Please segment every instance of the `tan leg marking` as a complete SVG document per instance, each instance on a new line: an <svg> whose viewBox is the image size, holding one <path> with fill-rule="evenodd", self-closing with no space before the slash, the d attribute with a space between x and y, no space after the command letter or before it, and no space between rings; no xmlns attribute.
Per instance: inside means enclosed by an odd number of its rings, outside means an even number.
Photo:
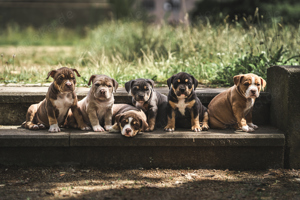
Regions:
<svg viewBox="0 0 300 200"><path fill-rule="evenodd" d="M168 123L166 127L165 126L164 130L170 132L175 130L175 112L176 111L172 110L172 114L171 119L169 116L168 119Z"/></svg>
<svg viewBox="0 0 300 200"><path fill-rule="evenodd" d="M192 125L191 130L196 132L200 132L202 130L200 126L199 120L199 116L198 114L195 118L194 115L194 114L192 110L191 111L191 123Z"/></svg>
<svg viewBox="0 0 300 200"><path fill-rule="evenodd" d="M208 112L205 112L204 115L202 123L202 129L203 131L207 131L209 128L208 124L209 118Z"/></svg>
<svg viewBox="0 0 300 200"><path fill-rule="evenodd" d="M146 132L153 131L155 127L155 118L150 118L149 120L148 118L148 123L149 125L147 129L145 130Z"/></svg>

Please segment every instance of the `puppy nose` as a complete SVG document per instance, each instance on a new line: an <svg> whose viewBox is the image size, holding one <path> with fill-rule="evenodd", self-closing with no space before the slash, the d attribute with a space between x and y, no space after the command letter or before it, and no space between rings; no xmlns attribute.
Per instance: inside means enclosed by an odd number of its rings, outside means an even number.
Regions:
<svg viewBox="0 0 300 200"><path fill-rule="evenodd" d="M129 128L127 128L125 129L126 133L127 134L131 133L131 129Z"/></svg>
<svg viewBox="0 0 300 200"><path fill-rule="evenodd" d="M183 92L181 93L185 92L185 88L180 88L180 90L179 88L180 92Z"/></svg>
<svg viewBox="0 0 300 200"><path fill-rule="evenodd" d="M68 81L69 82L64 83L67 85L65 86L71 86L72 84L72 83Z"/></svg>
<svg viewBox="0 0 300 200"><path fill-rule="evenodd" d="M139 98L143 98L145 96L140 94L139 95L138 94Z"/></svg>
<svg viewBox="0 0 300 200"><path fill-rule="evenodd" d="M101 89L100 92L101 94L105 94L105 90L103 89Z"/></svg>
<svg viewBox="0 0 300 200"><path fill-rule="evenodd" d="M251 90L251 93L254 94L256 93L256 90Z"/></svg>

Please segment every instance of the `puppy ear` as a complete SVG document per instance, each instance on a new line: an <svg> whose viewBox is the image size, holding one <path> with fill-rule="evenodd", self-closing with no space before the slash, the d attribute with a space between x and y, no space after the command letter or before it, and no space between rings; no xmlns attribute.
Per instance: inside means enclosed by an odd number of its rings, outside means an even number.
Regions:
<svg viewBox="0 0 300 200"><path fill-rule="evenodd" d="M154 81L150 79L146 79L146 82L150 84L152 87L153 89L155 82Z"/></svg>
<svg viewBox="0 0 300 200"><path fill-rule="evenodd" d="M71 69L72 71L76 73L78 77L82 77L81 76L77 70L75 69Z"/></svg>
<svg viewBox="0 0 300 200"><path fill-rule="evenodd" d="M128 93L129 93L129 92L131 89L132 84L136 81L134 80L132 80L125 83L125 88Z"/></svg>
<svg viewBox="0 0 300 200"><path fill-rule="evenodd" d="M172 83L175 77L175 75L174 75L167 80L167 84L170 90L170 88Z"/></svg>
<svg viewBox="0 0 300 200"><path fill-rule="evenodd" d="M236 75L235 77L234 75L233 81L234 79L234 83L237 87L238 86L244 76L245 75Z"/></svg>
<svg viewBox="0 0 300 200"><path fill-rule="evenodd" d="M260 78L261 80L261 87L262 91L263 91L266 85L266 81L262 78Z"/></svg>
<svg viewBox="0 0 300 200"><path fill-rule="evenodd" d="M123 114L119 114L115 116L115 124L116 122L119 126L120 123L119 123L122 118L124 115Z"/></svg>
<svg viewBox="0 0 300 200"><path fill-rule="evenodd" d="M92 75L89 80L88 85L89 87L91 84L91 83L96 76L97 75Z"/></svg>
<svg viewBox="0 0 300 200"><path fill-rule="evenodd" d="M194 85L194 89L195 91L198 85L198 81L194 76L190 75L193 81Z"/></svg>
<svg viewBox="0 0 300 200"><path fill-rule="evenodd" d="M140 119L140 122L142 126L140 131L142 131L142 132L146 130L147 129L149 125L148 124L144 119Z"/></svg>
<svg viewBox="0 0 300 200"><path fill-rule="evenodd" d="M119 84L118 83L115 79L111 78L113 82L114 90L115 93L117 89Z"/></svg>
<svg viewBox="0 0 300 200"><path fill-rule="evenodd" d="M50 78L49 77L50 75L53 79L54 77L54 76L57 71L58 70L53 70L49 72L47 78L46 79Z"/></svg>

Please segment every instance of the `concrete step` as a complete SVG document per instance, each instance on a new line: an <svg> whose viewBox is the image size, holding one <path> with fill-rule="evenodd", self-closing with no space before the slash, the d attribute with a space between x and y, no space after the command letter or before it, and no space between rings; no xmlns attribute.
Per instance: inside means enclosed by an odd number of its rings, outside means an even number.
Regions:
<svg viewBox="0 0 300 200"><path fill-rule="evenodd" d="M43 100L48 89L48 87L0 87L0 113L5 113L5 115L0 115L0 125L20 125L25 119L26 114L28 107L32 104L37 103ZM256 101L254 106L253 115L253 119L255 124L262 125L268 125L270 121L270 102L271 98L270 94L266 92L262 92L260 96ZM197 88L196 92L202 103L207 106L212 99L218 94L228 88ZM124 88L119 88L114 95L115 99L115 103L131 103L131 96L127 94ZM75 89L79 100L85 97L89 90L89 88L80 87ZM155 90L167 95L169 90L166 86L161 88L155 88Z"/></svg>
<svg viewBox="0 0 300 200"><path fill-rule="evenodd" d="M181 129L171 133L167 133L162 130L157 130L151 133L146 133L140 134L133 138L125 138L119 133L103 133L87 132L71 129L64 129L59 133L48 133L47 130L30 131L16 126L0 126L0 165L35 166L72 165L95 166L103 168L172 168L204 168L237 169L252 169L283 168L284 142L285 138L284 134L274 127L266 126L262 126L254 133L245 133L240 131L230 130L210 130L206 132L196 133L186 130Z"/></svg>

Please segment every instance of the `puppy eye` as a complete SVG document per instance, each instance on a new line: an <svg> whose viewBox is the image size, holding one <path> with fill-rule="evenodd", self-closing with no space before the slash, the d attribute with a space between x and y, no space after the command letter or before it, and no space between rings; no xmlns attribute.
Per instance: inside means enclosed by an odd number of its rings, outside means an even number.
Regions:
<svg viewBox="0 0 300 200"><path fill-rule="evenodd" d="M61 77L58 78L61 80L65 79L61 76Z"/></svg>
<svg viewBox="0 0 300 200"><path fill-rule="evenodd" d="M98 87L101 85L98 83L96 83L95 86Z"/></svg>
<svg viewBox="0 0 300 200"><path fill-rule="evenodd" d="M257 86L260 86L259 82L258 84L257 82Z"/></svg>
<svg viewBox="0 0 300 200"><path fill-rule="evenodd" d="M128 119L126 119L125 122L128 123Z"/></svg>
<svg viewBox="0 0 300 200"><path fill-rule="evenodd" d="M248 82L243 85L248 86L250 85L250 84Z"/></svg>
<svg viewBox="0 0 300 200"><path fill-rule="evenodd" d="M148 87L145 86L144 89L147 90L148 90Z"/></svg>
<svg viewBox="0 0 300 200"><path fill-rule="evenodd" d="M113 87L111 85L107 85L107 87L110 87L108 88Z"/></svg>

